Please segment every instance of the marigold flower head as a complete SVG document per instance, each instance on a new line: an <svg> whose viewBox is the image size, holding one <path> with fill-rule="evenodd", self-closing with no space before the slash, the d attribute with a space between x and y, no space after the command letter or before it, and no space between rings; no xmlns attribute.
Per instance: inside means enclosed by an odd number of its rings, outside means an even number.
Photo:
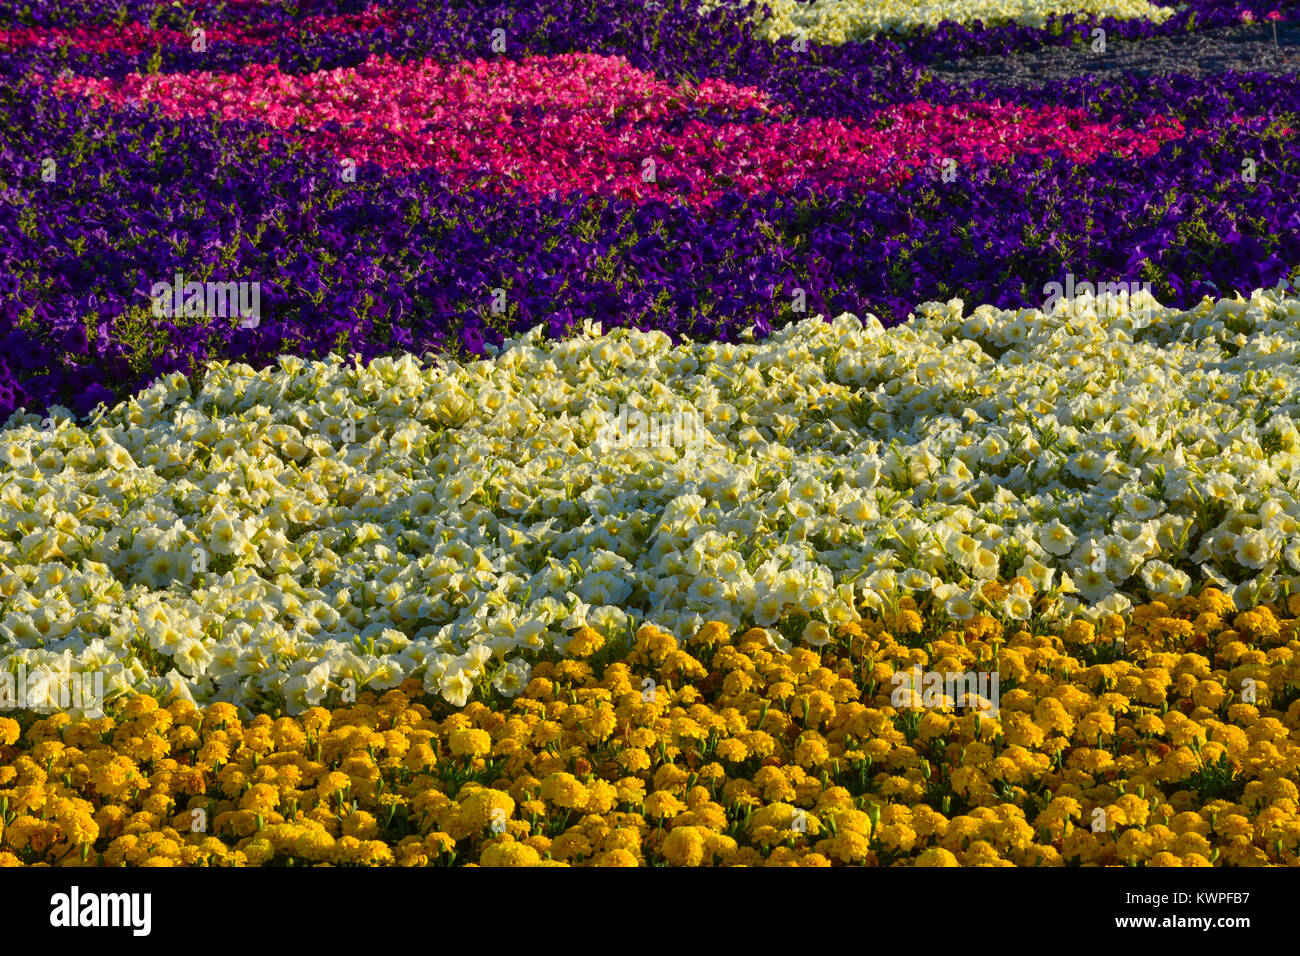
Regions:
<svg viewBox="0 0 1300 956"><path fill-rule="evenodd" d="M454 757L471 758L483 757L489 754L492 748L491 736L485 731L474 728L458 728L451 733L448 742L449 749Z"/></svg>

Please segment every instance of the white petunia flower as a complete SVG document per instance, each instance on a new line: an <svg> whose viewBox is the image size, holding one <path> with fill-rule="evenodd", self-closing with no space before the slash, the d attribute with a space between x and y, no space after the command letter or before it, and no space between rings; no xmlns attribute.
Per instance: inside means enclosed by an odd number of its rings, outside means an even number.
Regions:
<svg viewBox="0 0 1300 956"><path fill-rule="evenodd" d="M438 685L439 692L445 701L454 707L464 707L473 688L473 684L470 678L462 671L458 669L449 671L442 676Z"/></svg>
<svg viewBox="0 0 1300 956"><path fill-rule="evenodd" d="M518 696L526 687L529 682L531 673L531 665L521 659L516 658L504 665L493 680L493 688L504 697L511 698Z"/></svg>

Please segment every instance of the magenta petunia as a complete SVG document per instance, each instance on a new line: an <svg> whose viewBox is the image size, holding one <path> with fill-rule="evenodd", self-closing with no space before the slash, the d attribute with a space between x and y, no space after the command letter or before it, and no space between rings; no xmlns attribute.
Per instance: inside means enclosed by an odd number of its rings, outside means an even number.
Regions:
<svg viewBox="0 0 1300 956"><path fill-rule="evenodd" d="M914 102L888 108L862 121L800 117L759 90L711 78L697 85L672 85L616 56L568 54L517 61L497 59L452 63L406 62L375 55L359 66L300 75L282 73L273 65L251 65L235 73L133 74L118 80L66 76L55 83L56 91L118 106L154 102L170 117L214 116L260 121L337 158L394 169L436 168L461 186L542 195L578 192L621 196L639 201L659 198L706 206L730 189L752 195L808 183L821 188L844 183L882 190L927 169L937 175L977 159L1003 163L1025 153L1059 152L1072 162L1085 163L1100 155L1147 156L1184 131L1178 121L1155 119L1139 131L1096 122L1084 110L981 102L942 105Z"/></svg>

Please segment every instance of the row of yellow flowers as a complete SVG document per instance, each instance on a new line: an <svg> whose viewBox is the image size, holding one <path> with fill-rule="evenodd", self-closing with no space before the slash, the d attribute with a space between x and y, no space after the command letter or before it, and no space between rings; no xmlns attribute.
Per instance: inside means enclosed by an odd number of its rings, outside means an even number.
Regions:
<svg viewBox="0 0 1300 956"><path fill-rule="evenodd" d="M338 709L241 720L234 706L134 697L102 718L73 720L66 714L0 717L0 864L91 865L952 865L1294 865L1299 858L1300 595L1241 612L1212 587L1199 595L1142 604L1128 617L1075 618L1056 636L984 615L955 623L904 597L891 609L845 627L824 648L784 651L781 636L759 627L736 634L709 623L681 647L668 632L643 626L630 650L606 647L595 630L581 630L564 659L537 664L524 694L495 709L477 701L458 711L426 695L418 679ZM937 705L909 691L900 700L898 675L916 668L932 674L989 669L1000 676L998 709Z"/></svg>

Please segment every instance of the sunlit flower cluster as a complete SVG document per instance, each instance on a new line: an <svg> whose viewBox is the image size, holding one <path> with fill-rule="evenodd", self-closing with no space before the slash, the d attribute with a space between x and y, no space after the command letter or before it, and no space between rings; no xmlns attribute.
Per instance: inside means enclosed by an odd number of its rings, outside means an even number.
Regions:
<svg viewBox="0 0 1300 956"><path fill-rule="evenodd" d="M1050 18L1072 14L1099 18L1142 19L1160 23L1174 15L1174 9L1140 0L967 0L945 0L941 2L912 2L905 0L766 0L753 8L759 35L775 42L797 37L816 43L833 45L869 39L876 34L931 29L946 21L968 25L978 21L988 26L1011 23L1041 29L1046 27ZM705 0L702 10L741 5L733 0Z"/></svg>
<svg viewBox="0 0 1300 956"><path fill-rule="evenodd" d="M166 691L257 711L282 702L295 714L348 686L384 692L411 675L449 702L519 690L538 651L567 649L583 625L618 645L648 621L684 638L707 622L778 627L798 617L835 629L882 605L897 588L932 597L958 622L987 609L982 583L1019 573L1052 598L1042 614L1116 613L1152 593L1184 594L1211 582L1245 605L1300 588L1299 299L1263 291L1246 300L1208 301L1187 313L1112 300L1061 302L1053 314L927 305L911 324L885 331L874 319L805 320L757 344L671 344L663 333L618 332L547 343L536 332L485 361L423 365L410 355L362 365L283 358L278 367L212 366L196 395L185 377L172 375L83 428L64 418L15 417L0 437L0 670L64 668L102 672L107 695ZM663 417L691 413L702 426L688 448L609 437L627 407ZM1008 613L1025 616L1024 602L1008 599Z"/></svg>
<svg viewBox="0 0 1300 956"><path fill-rule="evenodd" d="M1025 623L999 610L956 623L931 599L896 598L887 609L841 628L824 648L784 649L780 633L708 623L684 643L648 624L621 658L590 628L577 631L580 658L544 660L509 706L450 708L412 677L381 695L366 692L352 707L241 721L234 706L132 697L101 719L0 716L0 865L549 865L1247 865L1300 864L1296 775L1300 767L1300 598L1239 611L1225 593L1209 587L1196 597L1163 596L1122 615L1070 619L1060 635L1046 634L1036 613ZM942 671L993 666L1003 678L997 718L962 708L897 700L895 675L916 666ZM982 588L995 607L1014 594L1038 608L1045 599L1025 577Z"/></svg>

